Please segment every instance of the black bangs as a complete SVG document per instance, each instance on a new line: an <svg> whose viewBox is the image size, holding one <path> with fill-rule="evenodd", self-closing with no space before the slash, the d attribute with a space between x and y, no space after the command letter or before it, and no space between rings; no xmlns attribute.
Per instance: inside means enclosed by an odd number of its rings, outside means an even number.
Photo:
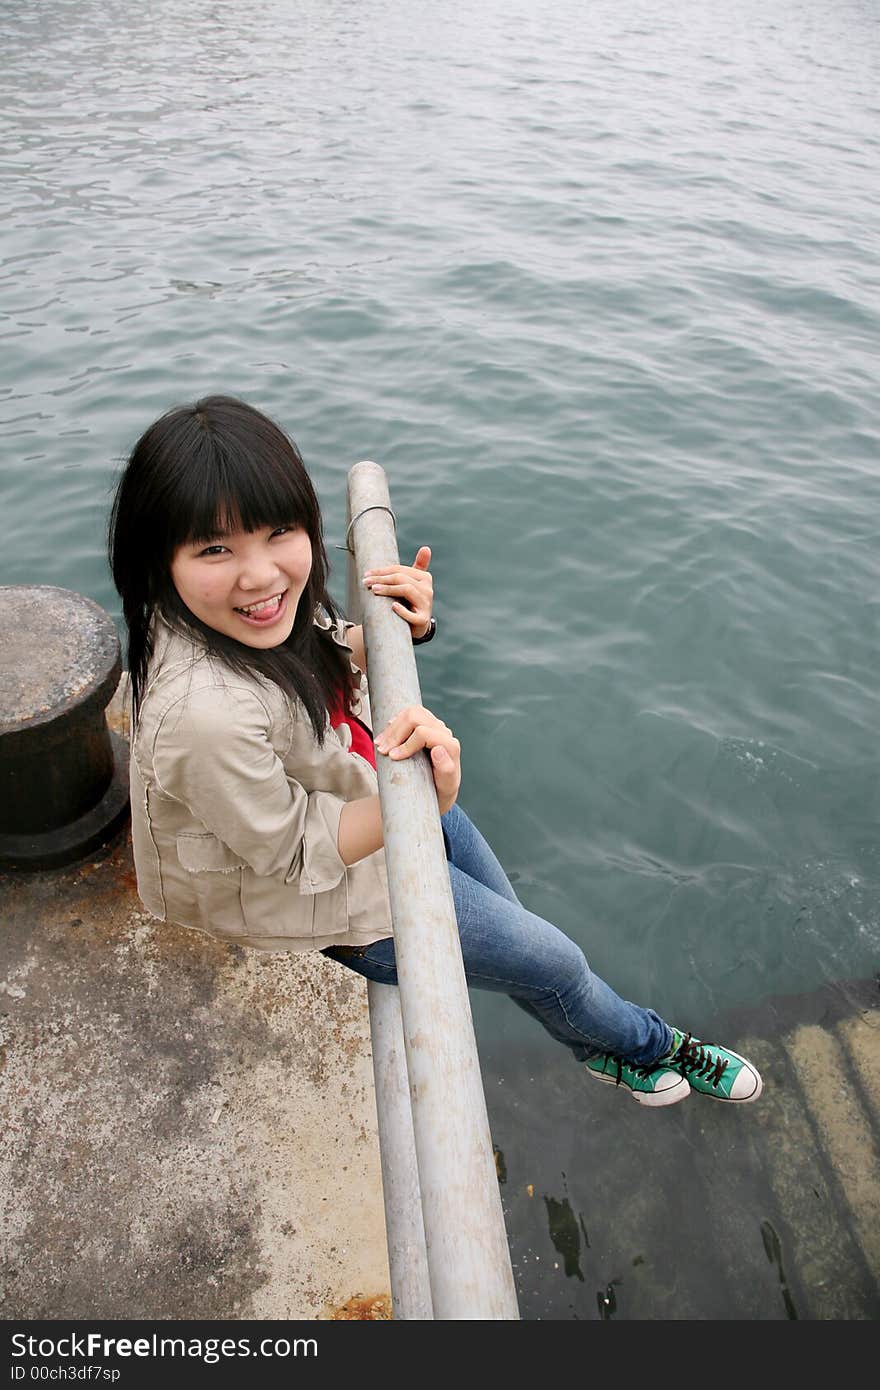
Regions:
<svg viewBox="0 0 880 1390"><path fill-rule="evenodd" d="M166 512L172 524L166 538L169 556L182 544L206 543L234 530L256 531L264 527L301 526L315 539L321 532L321 520L316 496L295 446L273 422L255 412L242 422L239 402L223 397L212 397L197 403L188 422L186 447L181 448L168 483L172 493L166 500Z"/></svg>

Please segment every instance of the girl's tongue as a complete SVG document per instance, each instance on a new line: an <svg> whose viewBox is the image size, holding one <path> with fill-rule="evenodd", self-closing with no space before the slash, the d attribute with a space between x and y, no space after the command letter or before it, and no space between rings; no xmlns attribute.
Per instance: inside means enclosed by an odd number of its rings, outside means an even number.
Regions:
<svg viewBox="0 0 880 1390"><path fill-rule="evenodd" d="M285 596L281 594L269 602L262 605L256 609L247 611L241 608L236 609L240 616L253 623L268 623L279 615Z"/></svg>

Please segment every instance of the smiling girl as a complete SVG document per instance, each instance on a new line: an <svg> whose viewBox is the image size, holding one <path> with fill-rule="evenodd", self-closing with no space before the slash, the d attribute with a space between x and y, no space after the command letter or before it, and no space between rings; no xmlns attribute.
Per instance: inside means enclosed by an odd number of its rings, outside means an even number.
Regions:
<svg viewBox="0 0 880 1390"><path fill-rule="evenodd" d="M405 708L372 740L363 629L341 617L327 591L328 565L317 498L297 449L273 420L239 400L217 395L165 414L138 440L119 481L110 522L110 560L127 627L133 710L131 773L132 834L139 893L151 913L236 944L262 950L320 950L371 980L397 983L375 755L399 759L426 752L430 758L468 984L509 994L599 1080L618 1085L644 1106L666 1106L697 1090L723 1101L757 1100L763 1083L755 1068L738 1054L672 1027L653 1011L625 1001L592 972L576 944L520 903L492 850L457 803L461 774L459 742L443 721L421 705ZM364 576L365 584L388 598L418 644L434 636L430 549L421 547L412 566L389 565Z"/></svg>

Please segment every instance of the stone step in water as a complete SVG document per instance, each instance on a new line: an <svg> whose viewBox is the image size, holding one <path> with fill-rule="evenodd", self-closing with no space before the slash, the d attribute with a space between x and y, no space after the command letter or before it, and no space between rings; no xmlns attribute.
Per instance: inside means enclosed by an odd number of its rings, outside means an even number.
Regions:
<svg viewBox="0 0 880 1390"><path fill-rule="evenodd" d="M781 1050L756 1037L747 1043L758 1065L778 1078L762 1099L761 1131L764 1136L764 1168L790 1232L788 1261L810 1293L810 1315L819 1318L871 1317L873 1300L864 1296L880 1267L880 1170L877 1162L876 1141L880 1089L880 1016L872 1027L860 1014L826 1029L816 1023L800 1027L784 1037Z"/></svg>
<svg viewBox="0 0 880 1390"><path fill-rule="evenodd" d="M880 1129L880 993L874 980L832 983L813 993L767 1000L759 1008L730 1011L700 1030L705 1038L718 1037L753 1059L764 1077L764 1094L755 1105L731 1106L694 1094L678 1106L647 1112L614 1088L595 1083L537 1036L533 1050L500 1049L483 1060L486 1090L523 1317L551 1319L876 1319L880 1314L880 1183L877 1158Z"/></svg>

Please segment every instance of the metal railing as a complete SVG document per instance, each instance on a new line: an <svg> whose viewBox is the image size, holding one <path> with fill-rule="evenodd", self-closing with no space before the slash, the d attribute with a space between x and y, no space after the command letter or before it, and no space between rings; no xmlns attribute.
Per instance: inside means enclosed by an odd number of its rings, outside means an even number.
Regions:
<svg viewBox="0 0 880 1390"><path fill-rule="evenodd" d="M399 987L368 983L385 1210L394 1316L399 1319L515 1319L519 1316L435 788L428 757L424 754L396 763L378 758L379 787ZM422 703L409 627L392 611L389 599L367 592L360 581L365 570L398 562L399 557L386 477L380 465L367 461L354 464L348 475L348 616L363 620L373 729L383 728L404 706Z"/></svg>

